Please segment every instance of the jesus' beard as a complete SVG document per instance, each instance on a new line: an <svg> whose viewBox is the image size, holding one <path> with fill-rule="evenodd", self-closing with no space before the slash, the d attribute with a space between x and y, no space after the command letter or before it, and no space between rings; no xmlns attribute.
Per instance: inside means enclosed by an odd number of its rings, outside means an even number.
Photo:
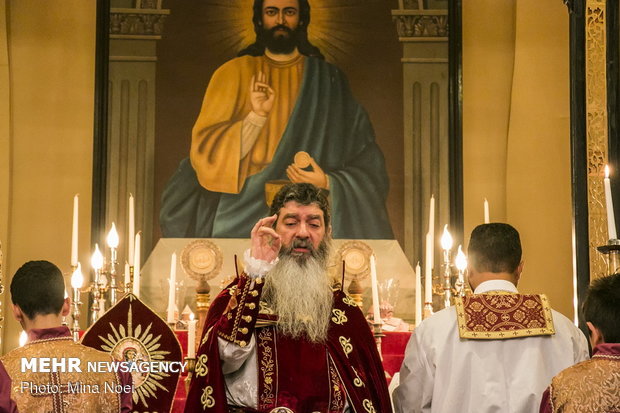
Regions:
<svg viewBox="0 0 620 413"><path fill-rule="evenodd" d="M311 253L304 256L297 256L292 251L300 240L295 240L291 246L282 250L280 254L279 261L267 276L263 293L263 298L267 303L278 315L277 330L288 337L297 338L303 337L314 343L326 342L333 301L332 283L327 271L328 252L329 248L326 242L322 242L318 249L314 250L310 243L304 246L310 248Z"/></svg>

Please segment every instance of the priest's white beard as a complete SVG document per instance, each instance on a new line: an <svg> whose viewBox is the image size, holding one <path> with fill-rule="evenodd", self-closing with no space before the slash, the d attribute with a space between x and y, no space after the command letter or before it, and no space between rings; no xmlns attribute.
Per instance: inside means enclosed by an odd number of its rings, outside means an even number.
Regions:
<svg viewBox="0 0 620 413"><path fill-rule="evenodd" d="M297 247L296 240L291 247L283 249L280 254L279 261L267 276L263 293L264 300L275 311L278 316L277 328L280 333L293 338L305 337L312 342L317 343L326 342L333 301L332 281L327 273L328 245L324 240L317 250L311 249L311 253L301 257L292 252L292 248Z"/></svg>

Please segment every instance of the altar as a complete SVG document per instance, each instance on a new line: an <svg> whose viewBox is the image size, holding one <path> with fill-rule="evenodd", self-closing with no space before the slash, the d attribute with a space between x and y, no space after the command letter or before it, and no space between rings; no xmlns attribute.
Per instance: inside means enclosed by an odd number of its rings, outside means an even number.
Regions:
<svg viewBox="0 0 620 413"><path fill-rule="evenodd" d="M198 258L212 262L198 264L207 267L210 303L235 276L235 255L240 272L243 265L243 253L250 245L250 239L202 239L162 238L158 242L142 268L140 278L140 299L166 320L169 291L169 279L171 268L171 255L176 252L176 290L175 299L177 308L181 313L187 305L192 312L196 313L196 288L198 282L192 267L197 259L190 254L197 245L207 246L215 251ZM339 239L333 240L330 262L330 271L335 279L342 280L342 253L346 257L348 270L344 282L344 290L350 293L351 281L356 280L361 290L362 310L368 312L371 306L371 282L366 258L371 254L375 254L376 260L377 279L380 286L380 301L390 301L394 307L394 316L412 323L415 317L415 273L397 241L393 240L354 240Z"/></svg>

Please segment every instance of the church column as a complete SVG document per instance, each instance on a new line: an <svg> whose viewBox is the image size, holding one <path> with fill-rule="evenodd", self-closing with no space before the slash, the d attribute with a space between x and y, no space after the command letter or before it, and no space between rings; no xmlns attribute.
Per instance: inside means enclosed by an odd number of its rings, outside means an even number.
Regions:
<svg viewBox="0 0 620 413"><path fill-rule="evenodd" d="M412 264L423 260L425 235L428 230L429 201L432 194L435 198L435 241L439 240L443 225L449 222L449 203L448 110L448 13L447 9L437 10L422 10L418 2L406 0L400 2L400 7L392 13L403 49L402 63L403 67L404 121L404 217L405 223L404 252ZM439 267L436 261L435 274Z"/></svg>
<svg viewBox="0 0 620 413"><path fill-rule="evenodd" d="M128 209L129 192L135 196L135 228L142 231L142 251L152 250L153 226L154 169L155 103L156 82L157 41L161 39L164 21L171 11L162 8L161 0L131 0L131 7L124 7L128 1L113 0L110 13L108 97L108 142L106 231L114 221L123 235L119 255L122 259L121 269L126 256Z"/></svg>
<svg viewBox="0 0 620 413"><path fill-rule="evenodd" d="M607 268L604 256L596 250L597 246L606 245L608 241L607 220L603 182L604 168L608 161L608 140L607 85L606 80L607 58L606 54L607 38L606 23L607 19L606 0L587 0L585 13L586 99L586 125L588 206L590 257L590 276L591 280L607 274ZM620 175L614 170L616 180Z"/></svg>

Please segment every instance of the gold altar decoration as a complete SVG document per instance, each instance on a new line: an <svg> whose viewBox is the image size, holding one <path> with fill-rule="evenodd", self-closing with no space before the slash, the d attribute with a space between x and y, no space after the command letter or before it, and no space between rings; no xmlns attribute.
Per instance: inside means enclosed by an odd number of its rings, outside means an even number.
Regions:
<svg viewBox="0 0 620 413"><path fill-rule="evenodd" d="M344 278L350 281L347 291L359 307L362 307L362 297L363 289L359 282L369 276L370 272L370 258L373 253L372 248L367 244L361 241L349 241L340 246L340 247L332 257L330 268L334 273L332 275L334 279L340 280L342 275L338 272L342 270L342 262L344 262Z"/></svg>
<svg viewBox="0 0 620 413"><path fill-rule="evenodd" d="M608 244L607 223L604 189L603 184L604 168L608 161L608 130L606 67L606 27L607 13L605 0L586 0L585 29L586 57L586 122L588 189L589 249L590 280L606 275L607 267L604 256L597 253L596 246Z"/></svg>
<svg viewBox="0 0 620 413"><path fill-rule="evenodd" d="M196 342L200 339L203 326L206 322L206 318L210 303L210 286L207 281L218 276L221 271L223 262L223 255L220 248L213 242L206 240L195 240L186 245L181 254L181 265L185 273L191 278L199 282L196 288L196 311L198 315ZM193 343L188 343L189 347Z"/></svg>

